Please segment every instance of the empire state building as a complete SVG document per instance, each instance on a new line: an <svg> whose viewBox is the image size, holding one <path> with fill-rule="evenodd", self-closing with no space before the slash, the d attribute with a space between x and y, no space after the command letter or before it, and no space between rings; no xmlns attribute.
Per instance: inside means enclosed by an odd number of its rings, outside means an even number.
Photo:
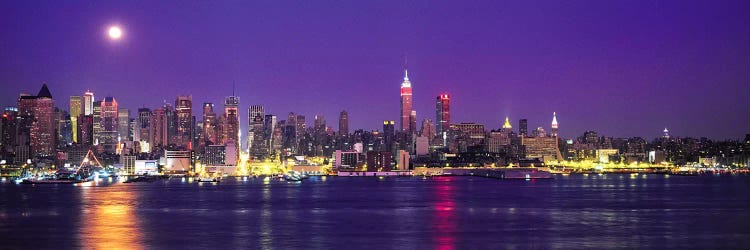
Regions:
<svg viewBox="0 0 750 250"><path fill-rule="evenodd" d="M404 79L401 85L400 93L401 97L401 111L400 116L401 114L401 120L400 125L402 131L412 131L415 129L411 127L412 99L412 92L411 83L408 77L408 70L405 70L405 74Z"/></svg>

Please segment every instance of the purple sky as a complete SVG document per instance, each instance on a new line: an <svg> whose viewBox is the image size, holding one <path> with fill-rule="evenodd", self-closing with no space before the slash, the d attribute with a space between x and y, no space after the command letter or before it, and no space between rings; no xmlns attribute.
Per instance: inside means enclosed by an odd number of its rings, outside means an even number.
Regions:
<svg viewBox="0 0 750 250"><path fill-rule="evenodd" d="M750 1L455 1L377 1L373 4L362 1L251 1L138 1L0 1L0 105L14 105L20 92L36 93L46 80L58 106L67 108L69 95L80 95L87 89L94 91L98 100L110 94L125 108L158 107L164 100L173 103L177 94L193 94L195 116L201 117L200 104L206 102L222 103L224 97L231 94L233 80L241 100L243 126L247 124L247 108L252 104L265 105L266 111L284 118L290 111L307 115L309 124L317 112L326 116L329 125L337 129L338 114L343 108L349 112L350 128L381 129L382 120L399 120L399 88L406 54L418 120L435 117L435 96L446 92L452 95L451 114L453 122L480 122L490 129L499 127L507 114L517 130L517 119L528 118L530 128L542 126L549 130L553 110L558 113L561 137L574 137L589 129L608 136L657 136L666 125L677 136L705 136L715 138L741 138L750 130ZM106 28L113 23L124 27L124 40L113 42L106 38Z"/></svg>

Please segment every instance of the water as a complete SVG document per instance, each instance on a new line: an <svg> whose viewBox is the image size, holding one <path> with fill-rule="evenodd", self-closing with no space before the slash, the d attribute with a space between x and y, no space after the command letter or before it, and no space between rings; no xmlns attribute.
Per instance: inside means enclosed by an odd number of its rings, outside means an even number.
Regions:
<svg viewBox="0 0 750 250"><path fill-rule="evenodd" d="M515 181L468 177L397 178L313 177L298 184L268 179L229 179L218 184L192 182L186 179L128 184L104 181L85 186L63 185L17 185L6 181L0 184L0 248L54 249L75 248L137 249L206 248L283 248L451 249L546 248L750 248L750 176L586 175L558 176L553 180Z"/></svg>

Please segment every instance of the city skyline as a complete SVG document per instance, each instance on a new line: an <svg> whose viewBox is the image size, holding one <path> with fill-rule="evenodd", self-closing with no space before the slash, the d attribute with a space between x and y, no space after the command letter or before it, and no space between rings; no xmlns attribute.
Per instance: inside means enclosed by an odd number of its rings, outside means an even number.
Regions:
<svg viewBox="0 0 750 250"><path fill-rule="evenodd" d="M7 26L0 35L10 38L0 52L13 60L1 60L0 82L5 90L0 95L2 106L14 106L20 92L35 93L46 80L59 108L67 109L66 98L91 89L100 101L108 95L133 112L141 107L155 108L179 95L193 95L193 113L198 118L199 103L221 104L236 82L243 136L248 131L245 111L252 105L264 105L266 113L283 117L288 113L337 117L341 109L349 113L350 128L378 129L383 120L399 120L398 93L407 56L414 96L413 107L417 114L417 123L434 118L434 98L445 93L451 96L451 123L474 122L484 124L488 130L500 128L507 115L514 125L520 119L527 119L531 129L541 126L549 130L552 112L559 114L561 138L574 138L591 129L605 136L656 138L665 126L676 136L741 139L750 120L748 91L741 91L748 78L743 66L747 64L749 33L741 24L749 20L741 11L748 3L732 2L709 4L686 2L588 4L531 6L521 3L460 4L440 3L427 13L418 11L426 7L413 3L390 3L379 6L383 13L364 11L368 4L344 3L339 6L313 6L317 12L282 3L265 6L211 6L184 4L162 20L152 13L160 8L137 12L138 4L106 3L52 3L42 6L25 3L1 3L14 11L0 18ZM281 15L266 21L280 24L273 30L248 17L250 11L270 11ZM106 40L106 27L114 23L123 26L122 41ZM199 21L191 19L190 9L198 7L213 10L196 17ZM73 13L61 11L69 6L85 10ZM340 25L361 16L361 24ZM304 16L290 19L290 13ZM437 18L451 13L445 21ZM496 25L497 32L485 29ZM546 11L561 7L561 12ZM28 15L32 10L42 15Z"/></svg>

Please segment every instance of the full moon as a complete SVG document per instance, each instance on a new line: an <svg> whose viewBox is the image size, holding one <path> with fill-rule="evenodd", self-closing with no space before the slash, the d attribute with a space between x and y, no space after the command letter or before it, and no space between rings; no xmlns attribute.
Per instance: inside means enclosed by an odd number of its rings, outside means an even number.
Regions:
<svg viewBox="0 0 750 250"><path fill-rule="evenodd" d="M118 40L122 35L122 31L119 27L115 26L109 27L108 34L111 40Z"/></svg>

